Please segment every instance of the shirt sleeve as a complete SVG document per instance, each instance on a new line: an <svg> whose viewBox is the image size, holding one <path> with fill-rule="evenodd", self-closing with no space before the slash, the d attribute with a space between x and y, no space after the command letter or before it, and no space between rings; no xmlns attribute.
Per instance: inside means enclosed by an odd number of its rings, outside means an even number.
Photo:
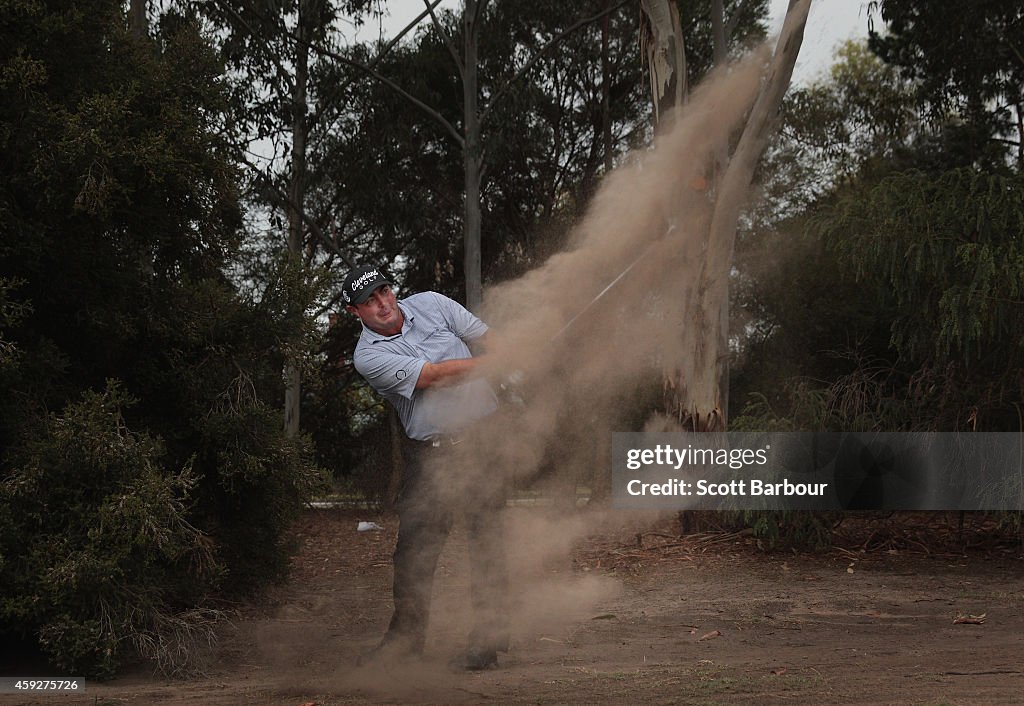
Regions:
<svg viewBox="0 0 1024 706"><path fill-rule="evenodd" d="M488 331L488 326L459 303L439 293L433 293L436 298L437 305L449 327L457 336L467 342L477 339Z"/></svg>
<svg viewBox="0 0 1024 706"><path fill-rule="evenodd" d="M414 357L402 355L384 350L374 350L372 346L357 348L353 361L356 369L376 391L383 395L396 394L408 399L412 399L421 370L427 361Z"/></svg>

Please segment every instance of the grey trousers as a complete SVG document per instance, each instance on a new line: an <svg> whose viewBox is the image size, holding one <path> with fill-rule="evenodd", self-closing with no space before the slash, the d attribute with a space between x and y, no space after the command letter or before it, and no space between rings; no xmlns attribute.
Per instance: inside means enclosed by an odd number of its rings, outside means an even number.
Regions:
<svg viewBox="0 0 1024 706"><path fill-rule="evenodd" d="M421 652L424 647L435 569L456 512L465 513L469 542L472 605L474 614L473 628L469 636L470 646L491 648L507 640L507 572L503 526L506 495L502 479L485 477L467 486L473 492L453 492L446 484L444 461L450 449L445 446L435 447L429 442L407 440L403 445L405 469L397 506L400 524L393 560L394 568L393 596L395 609L384 642L403 641L411 652Z"/></svg>

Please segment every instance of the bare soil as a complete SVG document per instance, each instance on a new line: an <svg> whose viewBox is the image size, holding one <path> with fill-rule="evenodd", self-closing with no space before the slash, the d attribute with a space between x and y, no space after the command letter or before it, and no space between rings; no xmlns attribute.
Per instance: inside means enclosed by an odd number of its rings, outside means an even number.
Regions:
<svg viewBox="0 0 1024 706"><path fill-rule="evenodd" d="M141 668L112 682L88 684L86 695L48 698L0 697L0 704L290 704L591 704L595 703L852 704L1024 704L1024 562L1019 541L990 539L985 529L969 528L973 548L956 529L956 516L927 516L920 522L864 522L838 536L840 545L824 553L762 552L749 533L678 536L672 520L652 527L649 519L620 515L561 554L542 555L539 546L557 541L561 526L544 522L544 508L517 508L511 512L514 569L513 646L498 668L478 673L452 673L446 663L465 633L468 583L464 536L457 528L444 552L435 587L435 611L425 660L412 665L355 668L355 658L378 640L390 615L390 559L397 519L349 510L308 510L296 527L300 545L290 582L274 591L267 605L244 611L224 633L204 675L182 680L162 679ZM384 531L356 532L358 520L377 520Z"/></svg>

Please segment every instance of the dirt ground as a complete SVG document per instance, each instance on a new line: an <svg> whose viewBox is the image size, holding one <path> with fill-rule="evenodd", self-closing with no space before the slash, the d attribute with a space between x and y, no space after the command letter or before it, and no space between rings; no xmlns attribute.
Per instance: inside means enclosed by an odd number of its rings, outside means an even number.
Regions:
<svg viewBox="0 0 1024 706"><path fill-rule="evenodd" d="M140 670L104 684L89 683L85 695L32 700L21 696L0 697L0 704L273 704L329 706L355 704L591 704L595 703L850 704L1024 704L1024 563L1019 542L989 543L977 549L937 550L920 539L927 534L868 528L824 554L762 553L748 534L708 534L678 538L670 520L651 527L650 518L612 514L583 540L575 538L583 524L559 524L545 508L516 508L510 512L515 605L512 609L513 646L498 668L478 673L452 673L446 665L467 629L468 583L465 538L457 528L443 554L435 588L435 609L425 661L413 665L374 669L353 667L356 656L379 639L390 613L390 555L397 519L348 510L308 510L297 527L300 546L290 583L276 590L265 607L245 611L224 634L204 676L172 682ZM384 531L356 532L358 520L377 520ZM955 527L956 517L940 516L928 521Z"/></svg>

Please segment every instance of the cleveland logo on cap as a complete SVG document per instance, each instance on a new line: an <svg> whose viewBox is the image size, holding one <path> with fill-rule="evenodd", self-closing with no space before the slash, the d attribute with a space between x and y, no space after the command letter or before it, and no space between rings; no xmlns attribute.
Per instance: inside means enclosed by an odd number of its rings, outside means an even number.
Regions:
<svg viewBox="0 0 1024 706"><path fill-rule="evenodd" d="M380 276L378 270L372 270L365 273L351 283L350 288L353 293L363 287L368 282L375 278Z"/></svg>
<svg viewBox="0 0 1024 706"><path fill-rule="evenodd" d="M346 281L342 294L346 303L351 303L358 298L362 291L377 282L388 283L388 278L377 269L369 269L354 276L358 270L349 275L352 279Z"/></svg>

